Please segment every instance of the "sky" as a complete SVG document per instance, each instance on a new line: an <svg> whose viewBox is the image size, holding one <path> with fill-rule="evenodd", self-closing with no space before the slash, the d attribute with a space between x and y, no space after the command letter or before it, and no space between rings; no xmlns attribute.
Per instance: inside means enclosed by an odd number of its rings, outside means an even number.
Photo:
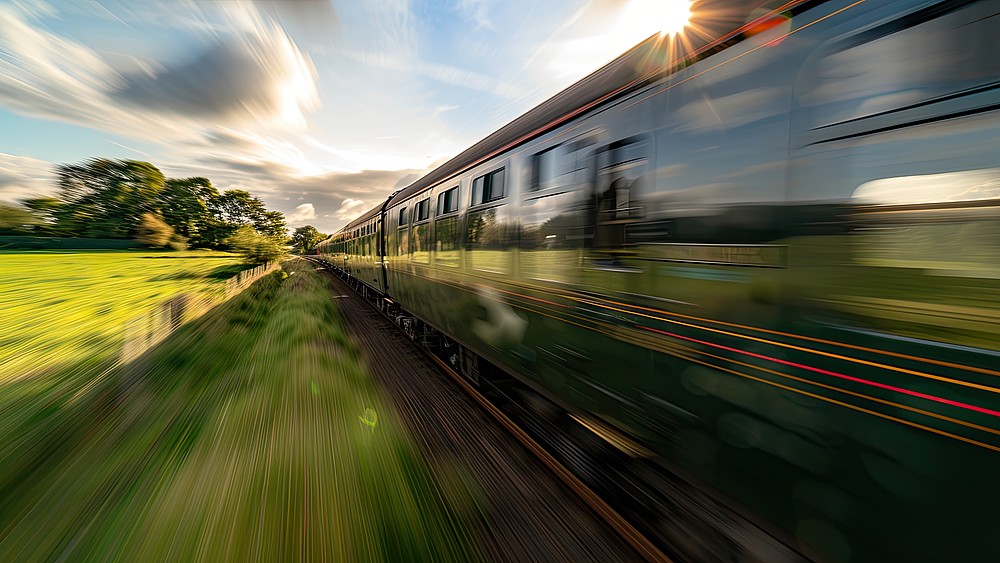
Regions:
<svg viewBox="0 0 1000 563"><path fill-rule="evenodd" d="M519 0L163 0L0 0L0 202L56 193L54 166L99 157L149 161L170 177L205 176L220 190L244 188L287 216L290 228L310 224L329 234L381 200L654 33L662 26L649 12L675 0Z"/></svg>

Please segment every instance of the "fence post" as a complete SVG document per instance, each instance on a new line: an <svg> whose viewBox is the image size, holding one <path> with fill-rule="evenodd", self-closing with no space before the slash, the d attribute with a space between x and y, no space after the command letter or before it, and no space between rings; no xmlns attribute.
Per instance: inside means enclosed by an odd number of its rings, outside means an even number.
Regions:
<svg viewBox="0 0 1000 563"><path fill-rule="evenodd" d="M199 317L220 303L228 300L237 295L260 278L277 267L277 263L267 262L251 269L242 271L225 281L222 301L207 295L197 296L182 294L166 299L151 310L128 319L124 324L124 337L119 357L122 364L137 357L168 337L172 332L184 324Z"/></svg>

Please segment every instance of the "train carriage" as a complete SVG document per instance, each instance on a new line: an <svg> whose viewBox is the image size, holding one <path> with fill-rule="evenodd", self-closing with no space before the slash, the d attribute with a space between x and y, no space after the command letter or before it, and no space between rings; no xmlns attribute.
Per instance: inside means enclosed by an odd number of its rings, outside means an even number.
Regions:
<svg viewBox="0 0 1000 563"><path fill-rule="evenodd" d="M788 2L679 56L675 40L654 37L389 198L319 247L325 258L360 282L387 307L461 347L460 368L473 380L490 365L535 387L568 410L597 418L655 451L664 465L711 490L808 555L825 560L979 560L993 557L991 506L1000 499L994 480L1000 453L1000 159L1000 4L987 1L832 1ZM719 2L748 11L767 3Z"/></svg>

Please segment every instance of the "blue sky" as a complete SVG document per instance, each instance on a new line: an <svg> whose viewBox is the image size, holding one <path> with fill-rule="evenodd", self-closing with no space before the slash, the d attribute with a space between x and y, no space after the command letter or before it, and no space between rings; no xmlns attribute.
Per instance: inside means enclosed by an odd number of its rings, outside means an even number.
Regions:
<svg viewBox="0 0 1000 563"><path fill-rule="evenodd" d="M132 0L72 1L0 0L0 200L8 201L54 191L53 166L99 156L152 161L170 177L207 176L221 189L245 188L288 216L291 227L310 223L329 233L363 210L659 30L648 11L656 5L685 0L430 0L260 0L255 2L192 0Z"/></svg>

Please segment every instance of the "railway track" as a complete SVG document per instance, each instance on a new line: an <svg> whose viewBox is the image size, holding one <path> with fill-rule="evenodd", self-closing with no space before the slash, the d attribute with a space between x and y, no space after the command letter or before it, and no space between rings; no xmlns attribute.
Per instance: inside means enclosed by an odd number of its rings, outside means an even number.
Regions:
<svg viewBox="0 0 1000 563"><path fill-rule="evenodd" d="M341 308L355 334L369 350L374 374L393 372L392 362L374 352L385 347L385 338L407 358L414 373L421 365L432 366L441 381L448 381L453 392L472 398L478 407L493 420L560 483L563 493L569 490L588 516L566 517L563 527L581 527L581 518L598 519L605 533L595 535L593 521L584 526L591 538L605 541L608 530L617 538L618 547L607 548L605 554L598 554L593 545L581 552L560 554L574 560L716 561L806 561L803 556L681 481L664 474L656 465L643 459L643 452L631 451L635 444L621 443L586 420L570 417L513 380L498 382L483 380L475 387L437 354L414 341L401 327L353 290L338 274L330 269L330 277L336 281ZM457 414L458 425L465 422L466 413L444 412L432 405L440 400L436 396L430 402L434 416L416 422L415 430L423 433L423 442L433 442L434 425L444 426L446 434L454 432L456 423L446 419ZM420 399L403 396L417 391L419 386L410 384L405 395L397 390L408 385L405 379L386 380L387 388L394 386L403 411L427 409ZM551 554L501 553L497 559L551 559ZM549 537L544 519L538 519L529 530ZM469 427L482 432L482 423L476 422Z"/></svg>
<svg viewBox="0 0 1000 563"><path fill-rule="evenodd" d="M601 518L623 538L646 561L653 563L671 562L670 558L666 555L586 485L502 411L445 362L426 349L421 350L449 376L452 380L478 403L500 424L506 429L561 480L568 487L577 495Z"/></svg>

